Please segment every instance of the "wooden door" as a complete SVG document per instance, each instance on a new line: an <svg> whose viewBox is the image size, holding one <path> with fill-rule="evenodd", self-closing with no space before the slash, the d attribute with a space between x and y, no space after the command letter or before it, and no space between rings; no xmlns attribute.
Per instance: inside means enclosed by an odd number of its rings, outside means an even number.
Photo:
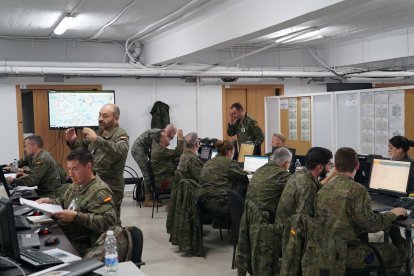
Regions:
<svg viewBox="0 0 414 276"><path fill-rule="evenodd" d="M227 128L228 124L230 121L230 106L234 103L238 102L244 107L246 107L247 93L247 89L239 89L223 88L223 109L222 107L223 115L223 135L224 139L231 141L236 140L236 136L228 136L227 133Z"/></svg>

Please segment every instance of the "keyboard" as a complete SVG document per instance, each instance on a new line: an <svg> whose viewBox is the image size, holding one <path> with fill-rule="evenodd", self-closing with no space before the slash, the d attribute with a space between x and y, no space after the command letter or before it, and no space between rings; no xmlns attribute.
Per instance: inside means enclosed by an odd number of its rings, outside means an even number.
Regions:
<svg viewBox="0 0 414 276"><path fill-rule="evenodd" d="M62 261L52 256L35 249L21 249L20 252L20 259L31 265L36 267L49 266L55 265L64 263Z"/></svg>
<svg viewBox="0 0 414 276"><path fill-rule="evenodd" d="M395 206L396 202L396 201L398 198L391 196L383 194L376 194L372 193L374 194L370 194L372 201L381 203L385 205L391 206Z"/></svg>
<svg viewBox="0 0 414 276"><path fill-rule="evenodd" d="M16 229L17 230L27 230L32 228L32 224L28 222L25 216L14 216L15 223Z"/></svg>

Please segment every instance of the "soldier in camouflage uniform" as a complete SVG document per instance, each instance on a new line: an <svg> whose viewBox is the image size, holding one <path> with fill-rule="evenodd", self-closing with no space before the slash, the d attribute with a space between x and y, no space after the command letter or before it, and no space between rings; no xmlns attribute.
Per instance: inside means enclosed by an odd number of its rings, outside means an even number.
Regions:
<svg viewBox="0 0 414 276"><path fill-rule="evenodd" d="M170 189L171 182L174 176L174 173L176 169L179 157L181 156L183 149L183 134L181 129L180 129L177 136L178 140L177 145L175 149L169 149L170 139L164 131L159 132L155 135L152 147L151 154L151 158L150 162L154 177L154 183L158 188L165 189Z"/></svg>
<svg viewBox="0 0 414 276"><path fill-rule="evenodd" d="M227 135L232 136L237 135L237 139L239 147L241 143L251 142L256 145L255 150L256 154L260 155L260 146L264 140L264 134L260 127L258 126L256 121L245 112L244 111L243 106L239 103L235 103L229 108L231 109L230 114L231 119L228 125L227 130Z"/></svg>
<svg viewBox="0 0 414 276"><path fill-rule="evenodd" d="M374 213L372 210L370 197L366 189L361 185L352 180L359 167L357 153L352 148L339 148L335 155L335 167L339 174L334 180L320 189L316 196L315 203L315 220L325 227L325 231L324 235L329 235L341 240L348 244L346 258L346 267L351 268L362 268L368 266L379 266L379 261L374 252L367 244L357 241L362 239L365 240L367 233L373 233L389 229L392 223L398 216L407 214L405 208L395 208L385 213ZM406 249L405 240L401 237L399 228L392 226L390 233L393 243L372 244L378 251L384 262L385 268L393 268L386 275L397 275L405 258ZM313 262L318 263L317 257L306 253L302 262L304 271L313 266ZM320 232L313 235L320 236Z"/></svg>
<svg viewBox="0 0 414 276"><path fill-rule="evenodd" d="M85 139L81 140L77 139L76 131L72 128L65 131L67 143L72 150L81 146L87 148L94 156L94 170L99 177L109 186L113 193L113 201L119 223L120 219L121 203L124 195L124 180L123 175L127 156L129 148L129 139L128 135L118 124L120 113L119 107L112 104L106 104L101 109L99 113L99 130L95 131L89 128L84 128L81 132L85 135Z"/></svg>
<svg viewBox="0 0 414 276"><path fill-rule="evenodd" d="M154 139L155 134L163 130L161 129L155 128L146 131L139 136L134 142L131 149L131 154L138 165L140 169L143 176L143 184L145 188L145 199L144 206L148 207L152 207L151 189L150 174L150 163L149 163L152 144ZM164 130L168 137L171 139L174 137L177 131L176 127L172 124L168 124Z"/></svg>
<svg viewBox="0 0 414 276"><path fill-rule="evenodd" d="M24 141L25 153L25 162L19 162L19 166L25 165L28 167L25 167L16 174L17 178L7 177L6 179L7 183L22 186L38 186L37 191L39 195L46 196L53 196L54 194L61 184L61 181L57 163L50 154L48 151L43 150L43 139L37 135L31 135L26 137Z"/></svg>
<svg viewBox="0 0 414 276"><path fill-rule="evenodd" d="M81 255L93 245L100 235L110 229L113 229L117 224L117 219L116 214L112 200L112 191L98 176L94 176L92 168L94 157L89 151L83 148L77 148L70 153L67 158L67 166L73 182L64 194L52 199L48 198L43 198L38 200L39 203L49 203L61 205L64 210L51 214L54 218L58 219L62 229L77 251Z"/></svg>
<svg viewBox="0 0 414 276"><path fill-rule="evenodd" d="M201 173L200 182L202 188L199 195L202 207L206 212L220 212L227 213L229 212L226 198L228 190L234 189L238 190L243 195L249 182L246 174L232 158L234 151L232 143L226 140L222 141L218 140L215 145L217 149L218 153L215 157L207 162L204 166Z"/></svg>
<svg viewBox="0 0 414 276"><path fill-rule="evenodd" d="M250 199L260 210L267 210L275 213L280 197L290 175L291 174L287 171L290 165L292 156L291 152L287 148L281 147L276 149L272 156L272 160L257 170L251 179L248 188L246 199Z"/></svg>

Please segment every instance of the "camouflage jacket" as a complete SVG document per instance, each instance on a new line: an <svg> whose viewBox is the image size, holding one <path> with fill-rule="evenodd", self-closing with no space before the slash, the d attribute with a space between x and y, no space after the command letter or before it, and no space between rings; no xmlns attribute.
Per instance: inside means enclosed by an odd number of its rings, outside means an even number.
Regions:
<svg viewBox="0 0 414 276"><path fill-rule="evenodd" d="M229 123L227 129L227 135L232 136L237 135L237 140L239 144L249 141L260 145L264 140L264 133L258 125L256 121L246 113L245 119L236 121L234 124Z"/></svg>
<svg viewBox="0 0 414 276"><path fill-rule="evenodd" d="M276 220L279 225L283 225L287 221L289 217L295 214L308 214L313 216L313 207L314 201L316 194L321 187L321 184L316 180L313 177L308 169L305 168L301 170L294 173L289 179L282 193L277 209L276 216Z"/></svg>
<svg viewBox="0 0 414 276"><path fill-rule="evenodd" d="M260 209L264 209L274 211L276 211L277 206L281 195L289 177L290 173L284 169L272 162L268 162L268 163L257 170L251 179L246 196L246 199L250 199Z"/></svg>
<svg viewBox="0 0 414 276"><path fill-rule="evenodd" d="M146 131L139 136L134 142L131 148L131 151L133 155L141 153L145 153L148 157L149 155L151 150L152 144L155 134L161 131L161 129L155 128Z"/></svg>
<svg viewBox="0 0 414 276"><path fill-rule="evenodd" d="M68 209L70 205L74 210L79 212L79 216L74 222L60 225L62 229L77 251L82 254L86 250L93 244L94 244L100 235L112 228L117 224L117 220L112 199L112 191L98 176L89 183L84 185L71 184L68 188L65 193L53 199L53 203L61 205L63 209Z"/></svg>
<svg viewBox="0 0 414 276"><path fill-rule="evenodd" d="M362 234L378 232L388 228L397 217L394 213L388 212L383 214L379 213L373 213L371 205L371 199L366 189L351 178L340 173L335 179L320 189L316 196L315 203L315 219L324 224L329 231L339 238L346 241L355 240L360 238Z"/></svg>
<svg viewBox="0 0 414 276"><path fill-rule="evenodd" d="M248 181L247 174L239 166L236 161L230 159L218 153L214 158L209 160L204 166L201 173L200 180L200 184L202 187L201 195L213 196L220 195L227 195L227 191L233 189L237 189L240 187L244 188L248 185Z"/></svg>
<svg viewBox="0 0 414 276"><path fill-rule="evenodd" d="M28 158L29 162L26 164L30 165L30 170L26 177L14 178L13 184L24 186L38 186L38 192L43 196L52 197L60 185L61 181L59 172L57 164L49 152L43 150L36 156Z"/></svg>
<svg viewBox="0 0 414 276"><path fill-rule="evenodd" d="M86 147L94 156L94 162L93 169L102 180L114 191L119 191L123 192L124 188L124 182L123 175L127 156L129 148L129 139L128 134L120 127L118 126L113 128L108 135L103 135L103 130L100 129L95 132L98 136L94 143L87 139L81 140L76 140L69 145L72 150L80 146Z"/></svg>
<svg viewBox="0 0 414 276"><path fill-rule="evenodd" d="M171 183L177 166L177 162L182 153L183 149L183 140L179 140L175 149L170 149L166 147L162 147L153 141L151 153L151 157L150 161L152 170L154 177L155 186L159 186L162 182L166 181Z"/></svg>

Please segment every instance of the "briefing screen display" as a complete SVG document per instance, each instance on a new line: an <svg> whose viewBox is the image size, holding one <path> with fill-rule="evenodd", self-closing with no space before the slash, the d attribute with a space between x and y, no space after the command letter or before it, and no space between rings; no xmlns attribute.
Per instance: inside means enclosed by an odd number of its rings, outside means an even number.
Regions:
<svg viewBox="0 0 414 276"><path fill-rule="evenodd" d="M259 168L266 164L268 162L269 158L266 156L261 156L245 155L244 158L244 171L253 172L254 172Z"/></svg>
<svg viewBox="0 0 414 276"><path fill-rule="evenodd" d="M406 162L386 160L374 159L371 174L369 185L369 189L382 190L386 190L395 192L400 193L406 193L407 186L410 174L410 170L411 166L410 162Z"/></svg>
<svg viewBox="0 0 414 276"><path fill-rule="evenodd" d="M115 91L48 91L49 121L49 129L59 129L71 127L81 128L84 127L98 127L98 123L99 111L102 106L106 104L115 104Z"/></svg>

